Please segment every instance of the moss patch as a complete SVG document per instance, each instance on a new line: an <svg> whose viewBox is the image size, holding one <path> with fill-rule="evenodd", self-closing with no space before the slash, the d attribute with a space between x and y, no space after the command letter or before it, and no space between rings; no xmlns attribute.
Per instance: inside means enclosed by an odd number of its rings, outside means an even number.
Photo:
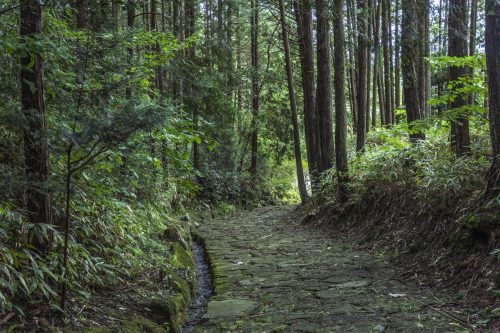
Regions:
<svg viewBox="0 0 500 333"><path fill-rule="evenodd" d="M190 253L185 249L179 244L179 243L176 242L172 243L172 249L173 253L172 258L172 263L175 267L180 268L194 268L194 261Z"/></svg>

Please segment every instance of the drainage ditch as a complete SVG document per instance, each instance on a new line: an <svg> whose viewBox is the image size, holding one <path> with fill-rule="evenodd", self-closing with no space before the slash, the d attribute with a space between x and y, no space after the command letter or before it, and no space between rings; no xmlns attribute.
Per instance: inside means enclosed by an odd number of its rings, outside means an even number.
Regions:
<svg viewBox="0 0 500 333"><path fill-rule="evenodd" d="M192 247L193 258L195 263L196 281L196 291L192 303L188 309L188 318L183 326L182 331L184 333L191 333L202 320L207 310L207 305L210 298L213 294L212 276L210 266L203 243L199 238L195 237Z"/></svg>

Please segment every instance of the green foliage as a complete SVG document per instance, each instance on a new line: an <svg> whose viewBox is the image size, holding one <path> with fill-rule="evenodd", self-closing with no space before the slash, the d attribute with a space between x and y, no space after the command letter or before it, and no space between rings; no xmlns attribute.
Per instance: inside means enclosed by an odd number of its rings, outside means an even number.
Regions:
<svg viewBox="0 0 500 333"><path fill-rule="evenodd" d="M486 119L486 111L482 102L486 97L487 90L486 83L484 79L486 71L486 61L484 53L478 53L473 56L463 57L452 57L446 56L434 57L429 60L435 73L440 72L446 72L450 66L459 67L463 67L469 70L473 70L473 74L468 74L461 77L457 81L447 83L446 92L443 94L430 99L429 103L440 110L438 117L442 119L453 120L462 115L466 115L484 123ZM466 98L472 94L474 103L460 108L446 110L448 103L454 101L458 98Z"/></svg>
<svg viewBox="0 0 500 333"><path fill-rule="evenodd" d="M447 126L432 126L427 122L426 140L411 145L407 139L406 124L402 123L390 129L384 128L371 131L368 135L366 148L363 154L357 154L352 150L349 158L352 162L349 169L350 183L350 191L353 200L357 200L370 188L387 185L413 188L420 197L439 206L445 207L448 201L462 194L481 190L485 183L485 176L490 163L483 155L458 157L450 150ZM474 140L472 150L478 152L487 152L489 148L486 133L472 131L473 135L486 140ZM330 189L331 184L337 184L334 172L326 174L323 180L326 189Z"/></svg>

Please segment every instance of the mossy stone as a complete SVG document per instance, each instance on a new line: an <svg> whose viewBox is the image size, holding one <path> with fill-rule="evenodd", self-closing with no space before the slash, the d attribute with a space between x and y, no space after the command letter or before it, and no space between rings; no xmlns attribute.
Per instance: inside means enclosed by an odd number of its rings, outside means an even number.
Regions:
<svg viewBox="0 0 500 333"><path fill-rule="evenodd" d="M183 246L176 242L175 241L172 245L173 253L172 260L172 264L173 264L178 268L188 268L193 269L195 264L193 259L191 255Z"/></svg>
<svg viewBox="0 0 500 333"><path fill-rule="evenodd" d="M170 331L168 325L160 325L146 318L142 317L138 317L126 322L117 330L120 333L169 333Z"/></svg>

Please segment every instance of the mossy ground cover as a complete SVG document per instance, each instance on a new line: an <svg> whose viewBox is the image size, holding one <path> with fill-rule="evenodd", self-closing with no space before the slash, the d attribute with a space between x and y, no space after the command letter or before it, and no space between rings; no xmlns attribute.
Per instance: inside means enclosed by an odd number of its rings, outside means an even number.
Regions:
<svg viewBox="0 0 500 333"><path fill-rule="evenodd" d="M155 266L118 277L116 282L104 288L93 293L87 300L74 303L72 310L76 317L71 318L69 328L62 330L66 332L95 333L176 333L181 331L182 324L186 318L186 310L190 303L194 285L194 263L189 250L177 243L170 243L159 238L158 242L163 243L163 247L166 251L163 263L159 262Z"/></svg>
<svg viewBox="0 0 500 333"><path fill-rule="evenodd" d="M398 269L389 264L384 256L356 250L343 241L322 231L301 226L292 219L294 206L262 208L214 220L201 225L197 231L205 239L206 249L211 262L214 278L215 295L209 302L206 320L197 327L196 332L430 332L468 332L473 328L468 321L469 310L458 305L454 300L454 295L434 291L418 284L401 281Z"/></svg>

